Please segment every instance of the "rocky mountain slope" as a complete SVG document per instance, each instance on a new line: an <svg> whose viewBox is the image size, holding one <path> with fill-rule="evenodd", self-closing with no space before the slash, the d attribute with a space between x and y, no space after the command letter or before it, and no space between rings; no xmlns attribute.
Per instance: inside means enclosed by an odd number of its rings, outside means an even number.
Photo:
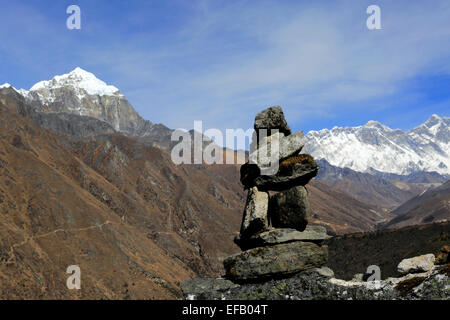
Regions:
<svg viewBox="0 0 450 320"><path fill-rule="evenodd" d="M178 282L193 273L146 236L146 233L124 219L122 213L127 211L125 205L130 202L129 197L113 186L104 178L73 155L53 133L41 129L28 120L8 110L1 104L0 153L0 295L1 299L80 298L170 298L177 295ZM66 267L78 264L83 272L82 285L84 290L77 292L69 291L65 286ZM116 206L116 210L111 210L111 198Z"/></svg>
<svg viewBox="0 0 450 320"><path fill-rule="evenodd" d="M325 159L332 165L343 168L347 167L355 171L368 172L375 170L386 173L393 173L403 175L421 171L431 172L435 171L442 175L450 175L450 118L442 118L433 114L425 123L407 132L392 129L376 121L369 121L366 125L355 127L335 127L331 130L325 129L318 131L312 131L307 134L308 143L304 151L311 154L316 158Z"/></svg>
<svg viewBox="0 0 450 320"><path fill-rule="evenodd" d="M317 179L331 187L335 188L350 194L358 200L373 206L390 210L395 208L408 200L424 191L427 187L422 184L412 183L394 180L390 181L374 175L355 171L349 168L342 168L331 165L324 158L318 161L320 169Z"/></svg>
<svg viewBox="0 0 450 320"><path fill-rule="evenodd" d="M355 274L364 274L369 266L374 264L380 267L381 275L381 279L400 276L397 270L397 265L401 260L412 257L429 253L438 254L440 248L450 243L450 222L444 222L440 223L433 223L422 225L409 226L397 229L392 229L342 235L331 238L327 242L329 249L329 267L335 271L336 276L342 279L351 280Z"/></svg>
<svg viewBox="0 0 450 320"><path fill-rule="evenodd" d="M0 193L1 231L0 296L4 298L67 298L75 295L65 288L66 268L73 263L79 265L83 271L83 289L79 298L172 298L178 296L180 281L198 274L218 274L221 259L235 250L232 238L240 223L239 212L242 206L241 187L227 183L237 169L224 166L216 171L200 166L178 167L172 164L169 156L159 149L140 144L135 138L114 134L87 140L81 140L42 129L30 120L17 113L19 102L4 104L5 100L0 94L0 109L2 120L0 128Z"/></svg>
<svg viewBox="0 0 450 320"><path fill-rule="evenodd" d="M20 89L19 91L7 83L1 87L14 89L18 93L23 96L27 103L33 107L33 109L41 113L54 114L58 115L62 114L66 114L90 117L104 122L108 124L117 132L127 135L145 137L164 136L168 129L164 126L160 124L153 124L149 121L144 119L138 114L125 97L115 86L108 85L93 74L80 68L77 68L67 74L56 76L52 80L38 82L28 90Z"/></svg>
<svg viewBox="0 0 450 320"><path fill-rule="evenodd" d="M442 221L446 221L450 220L450 180L438 187L430 189L404 203L392 212L396 216L382 227L386 228L397 228L405 226Z"/></svg>
<svg viewBox="0 0 450 320"><path fill-rule="evenodd" d="M378 223L387 221L394 217L390 212L357 200L353 195L348 194L338 189L332 188L318 180L312 180L307 188L309 192L311 205L313 212L311 222L315 224L324 226L330 235L349 233L363 231L375 230Z"/></svg>
<svg viewBox="0 0 450 320"><path fill-rule="evenodd" d="M448 300L450 296L450 262L449 258L450 248L448 244L450 231L450 223L445 223L424 225L392 230L347 235L332 238L326 241L329 249L329 256L327 265L309 267L296 273L261 279L257 281L236 280L227 274L220 278L203 278L187 281L182 284L184 298L188 300L214 299L219 300ZM253 265L239 265L251 273L255 268L253 259L261 253L253 249L241 254L249 257ZM261 262L262 269L270 264ZM296 253L294 249L292 253L294 260ZM269 243L266 248L274 248ZM266 271L275 271L272 267ZM289 261L289 256L283 258Z"/></svg>
<svg viewBox="0 0 450 320"><path fill-rule="evenodd" d="M138 138L139 143L148 146L155 146L163 150L169 151L174 142L170 141L171 130L162 125L145 122L140 131L126 130L116 130L115 124L121 121L126 123L125 128L131 128L135 118L142 119L138 116L128 117L137 114L128 103L125 98L115 87L107 85L92 74L78 68L68 74L61 76L56 76L53 80L41 82L35 85L28 91L22 89L18 90L8 84L2 91L5 100L11 105L16 105L21 115L31 118L34 122L43 127L51 130L70 135L74 139L92 139L100 135L109 135L115 133L130 135ZM340 212L347 218L339 219L332 219L333 223L328 225L330 232L335 233L352 232L366 230L372 230L374 226L373 222L390 218L383 209L376 208L372 203L366 204L356 200L344 193L338 192L321 183L312 188L312 198L315 203L317 217L339 216ZM127 103L123 105L112 106L125 109L118 113L123 120L119 120L102 116L102 111L106 106L101 103L100 97L105 97L114 101L121 99ZM76 104L71 107L64 107L67 102ZM56 94L62 90L66 90L64 94ZM327 198L327 202L315 200ZM234 151L224 150L224 154ZM242 188L238 182L236 188Z"/></svg>
<svg viewBox="0 0 450 320"><path fill-rule="evenodd" d="M118 133L109 125L97 126L101 121L90 117L71 114L50 114L37 111L12 88L1 88L0 93L0 211L0 298L174 298L180 295L180 283L184 280L200 276L216 276L222 272L222 259L238 250L232 240L238 232L245 200L242 186L239 181L239 167L234 165L174 165L164 149L149 146L142 138L130 137ZM363 204L353 205L354 199L340 192L333 193L328 186L313 181L310 192L314 219L320 224L325 220L330 231L337 233L370 229L373 211ZM79 265L83 273L83 290L78 294L65 288L66 268L73 264ZM80 128L87 135L77 135ZM331 223L325 213L334 217ZM44 125L54 130L43 129Z"/></svg>

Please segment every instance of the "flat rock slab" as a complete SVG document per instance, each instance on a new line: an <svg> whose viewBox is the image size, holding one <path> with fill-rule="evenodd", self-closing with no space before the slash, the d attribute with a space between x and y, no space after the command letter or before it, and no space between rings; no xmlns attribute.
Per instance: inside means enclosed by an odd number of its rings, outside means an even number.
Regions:
<svg viewBox="0 0 450 320"><path fill-rule="evenodd" d="M274 229L255 235L248 239L244 239L236 238L235 241L240 247L241 249L246 250L252 248L261 247L265 246L291 242L296 241L307 241L317 243L319 244L330 237L326 233L326 229L321 226L307 226L305 230L301 232L294 229Z"/></svg>
<svg viewBox="0 0 450 320"><path fill-rule="evenodd" d="M261 171L257 165L249 163L242 165L240 169L240 179L245 188L250 188L256 186L261 191L267 191L271 190L276 191L282 191L297 186L305 186L311 179L317 175L319 167L312 157L308 157L304 154L300 162L286 164L284 166L282 161L276 174L270 175L261 175Z"/></svg>
<svg viewBox="0 0 450 320"><path fill-rule="evenodd" d="M257 281L269 278L276 278L288 276L304 270L320 267L326 264L328 259L328 246L320 246L311 242L296 241L288 243L251 249L231 256L224 260L224 265L226 272L226 278L236 282Z"/></svg>

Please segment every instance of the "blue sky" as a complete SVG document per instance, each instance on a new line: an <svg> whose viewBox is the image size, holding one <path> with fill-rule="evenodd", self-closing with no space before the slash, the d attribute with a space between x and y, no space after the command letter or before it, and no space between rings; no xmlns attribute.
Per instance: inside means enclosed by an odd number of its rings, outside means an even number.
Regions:
<svg viewBox="0 0 450 320"><path fill-rule="evenodd" d="M204 128L250 128L256 113L267 106L282 105L291 128L306 131L339 126L353 126L376 120L394 128L410 129L428 119L433 113L449 117L450 94L450 1L263 1L219 1L172 0L158 1L44 1L0 1L0 83L9 82L17 88L29 89L37 81L50 79L55 75L67 73L78 66L95 74L102 80L119 88L141 115L152 122L163 123L172 128L193 128L193 120L204 120ZM82 30L67 30L66 25L66 8L73 3L81 7ZM382 30L366 29L367 5L380 5Z"/></svg>

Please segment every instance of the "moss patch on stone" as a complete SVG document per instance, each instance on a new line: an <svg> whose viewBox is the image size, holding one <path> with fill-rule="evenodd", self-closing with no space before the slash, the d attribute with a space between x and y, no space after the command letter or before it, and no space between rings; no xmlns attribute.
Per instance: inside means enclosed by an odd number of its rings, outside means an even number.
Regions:
<svg viewBox="0 0 450 320"><path fill-rule="evenodd" d="M297 163L314 163L314 159L311 155L307 154L300 154L298 155L289 157L281 162L279 163L280 168L287 167L293 165Z"/></svg>
<svg viewBox="0 0 450 320"><path fill-rule="evenodd" d="M413 289L414 288L421 284L426 278L427 277L415 277L410 279L404 280L400 282L396 285L394 289L398 290L400 293L400 295L404 297L408 295Z"/></svg>

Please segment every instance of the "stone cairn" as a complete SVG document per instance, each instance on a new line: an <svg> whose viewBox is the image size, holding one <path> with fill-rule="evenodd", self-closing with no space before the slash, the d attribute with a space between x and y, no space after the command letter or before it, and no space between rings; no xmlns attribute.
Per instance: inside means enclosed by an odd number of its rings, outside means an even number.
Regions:
<svg viewBox="0 0 450 320"><path fill-rule="evenodd" d="M310 155L300 153L305 143L305 138L302 131L292 133L286 121L281 107L275 106L264 110L256 115L254 126L255 132L253 143L257 143L251 147L250 161L241 167L241 181L248 193L240 233L235 239L235 243L244 251L226 258L224 264L227 278L235 282L256 281L267 279L285 277L301 271L321 267L327 263L328 255L328 248L323 243L327 236L325 228L320 226L308 226L310 211L308 192L305 186L318 172L318 165ZM267 158L259 156L268 150L277 138L279 152L276 160L279 164L278 169L274 174L264 175L263 170L267 163ZM265 136L260 136L259 132L268 132Z"/></svg>

